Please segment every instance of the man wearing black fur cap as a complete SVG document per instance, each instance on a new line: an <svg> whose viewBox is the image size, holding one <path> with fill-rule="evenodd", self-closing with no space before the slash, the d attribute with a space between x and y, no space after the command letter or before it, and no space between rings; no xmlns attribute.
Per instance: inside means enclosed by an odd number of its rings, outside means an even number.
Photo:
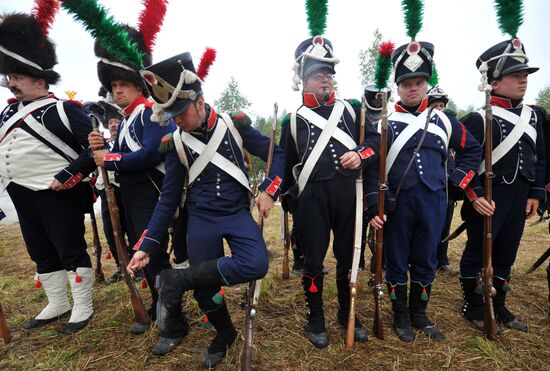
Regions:
<svg viewBox="0 0 550 371"><path fill-rule="evenodd" d="M160 194L164 173L163 156L157 151L163 136L176 128L170 120L166 126L151 122L151 103L147 99L149 93L139 73L139 66L121 62L123 58L119 55L113 55L103 48L99 41L95 41L95 54L101 58L98 64L98 76L105 89L112 94L114 101L122 110L125 117L119 127L117 140L111 150L104 149L103 136L99 133L91 133L89 137L90 146L94 149L94 158L97 166L105 166L106 170L115 171L120 187L128 237L130 246L134 246L140 239L141 235L146 232L147 225ZM163 237L158 253L153 255L145 273L152 297L150 315L154 320L156 302L158 298L158 293L154 286L154 278L161 270L170 268L169 259L166 250L168 239ZM152 57L145 44L142 34L132 27L124 26L129 36L143 56L142 65L147 66L152 63ZM148 325L136 324L130 332L140 334L146 331Z"/></svg>
<svg viewBox="0 0 550 371"><path fill-rule="evenodd" d="M86 326L93 312L92 296L93 276L85 239L84 214L92 208L92 189L85 180L95 167L94 163L86 150L88 133L92 130L89 119L78 105L61 101L48 91L49 85L57 83L60 77L53 69L57 61L54 45L47 37L48 25L30 15L18 13L4 16L0 24L0 73L7 77L7 86L14 95L0 116L0 191L6 189L16 209L25 243L30 256L37 266L36 287L43 287L49 304L33 319L23 325L27 329L41 327L70 313L71 317L63 329L63 333L75 333ZM69 281L74 304L72 310L67 297L67 285Z"/></svg>

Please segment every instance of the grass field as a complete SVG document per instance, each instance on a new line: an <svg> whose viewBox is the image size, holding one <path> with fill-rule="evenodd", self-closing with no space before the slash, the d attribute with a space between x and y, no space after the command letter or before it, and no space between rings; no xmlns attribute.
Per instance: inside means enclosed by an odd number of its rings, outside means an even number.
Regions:
<svg viewBox="0 0 550 371"><path fill-rule="evenodd" d="M462 298L456 273L438 274L428 309L429 314L446 336L446 342L436 343L419 334L413 343L401 343L391 330L391 313L389 299L385 295L383 304L385 340L381 341L371 337L368 343L355 345L350 351L343 344L344 335L336 321L337 300L332 253L327 258L327 265L330 269L324 292L326 319L332 345L321 351L310 345L303 333L305 309L304 298L298 276L293 276L288 280L281 280L282 250L278 211L274 209L265 229L267 243L271 250L270 272L263 281L259 308L255 323L254 368L265 370L366 370L413 370L550 370L550 330L545 265L528 276L525 272L550 243L547 224L526 228L516 264L513 269L513 290L509 295L509 308L520 318L528 323L531 332L523 333L507 330L494 342L485 340L478 331L459 315ZM62 323L55 323L34 331L27 331L22 328L24 322L38 313L46 304L43 290L34 288L34 266L27 255L18 225L0 226L0 298L13 338L11 344L5 345L0 341L0 370L85 370L165 370L198 369L204 352L215 332L199 328L203 317L190 294L185 305L193 329L176 350L164 357L155 357L149 352L158 335L155 328L142 336L132 336L128 331L133 317L124 283L95 287L94 296L96 311L89 326L78 334L66 336L58 332ZM226 299L241 335L218 370L232 370L238 368L242 348L245 311L241 307L245 285L226 289ZM358 315L368 327L372 327L373 309L372 295L367 286L368 274L364 271L360 275L361 290L358 301ZM452 269L456 271L465 240L463 235L450 243L449 253ZM103 260L106 277L114 270L114 260ZM141 289L148 306L148 289ZM87 228L87 239L91 247L91 229Z"/></svg>

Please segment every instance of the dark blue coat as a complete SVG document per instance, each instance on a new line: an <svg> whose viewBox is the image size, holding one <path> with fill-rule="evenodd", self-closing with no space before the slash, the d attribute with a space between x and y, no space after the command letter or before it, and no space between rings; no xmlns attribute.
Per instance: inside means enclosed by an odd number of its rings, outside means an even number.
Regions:
<svg viewBox="0 0 550 371"><path fill-rule="evenodd" d="M222 215L233 213L244 208L248 208L250 204L250 195L247 189L223 170L210 162L187 190L186 202L193 204L196 208ZM166 172L159 201L156 206L148 226L146 235L138 246L139 250L154 254L161 240L165 236L169 223L181 201L188 170L180 161L173 144L172 149L167 153L165 161ZM243 141L244 149L266 161L268 156L269 144L270 139L248 124L239 124L242 118L233 116L235 126ZM266 191L274 200L278 197L283 179L284 155L279 146L275 145L271 171L259 187L260 191ZM217 152L235 164L246 173L245 161L234 138L228 129ZM201 127L191 134L204 143L208 143L220 119L217 113L207 105L208 119ZM184 145L185 151L190 167L199 155ZM174 139L164 139L165 145Z"/></svg>
<svg viewBox="0 0 550 371"><path fill-rule="evenodd" d="M433 191L444 189L447 183L447 176L452 184L464 189L473 178L481 159L481 147L476 140L454 116L448 115L452 130L449 140L449 148L455 149L456 153L455 169L448 176L445 164L448 158L448 150L440 137L432 133L428 132L416 157L403 182L402 189L407 190L412 188L421 182ZM419 130L404 144L388 174L389 195L394 194L404 174L405 170L422 135L423 130ZM365 178L368 207L378 203L378 172L379 166L372 166L367 169ZM406 127L406 123L393 120L390 114L388 121L388 150L399 135ZM406 113L417 116L427 109L427 98L424 99L416 112L410 113L398 102L395 107L396 112ZM446 132L446 127L438 116L434 114L429 125L435 124Z"/></svg>

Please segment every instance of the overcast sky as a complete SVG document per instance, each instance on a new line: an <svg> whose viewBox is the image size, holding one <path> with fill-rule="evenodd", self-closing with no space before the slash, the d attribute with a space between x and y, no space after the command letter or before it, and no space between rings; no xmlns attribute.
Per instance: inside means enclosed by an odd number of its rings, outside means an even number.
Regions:
<svg viewBox="0 0 550 371"><path fill-rule="evenodd" d="M300 94L291 89L293 57L296 47L308 34L303 0L282 0L276 1L254 0L205 0L195 1L171 0L162 30L158 35L153 60L157 62L185 51L191 52L196 66L205 47L210 46L217 50L218 56L203 87L207 101L212 102L219 97L231 76L236 78L242 92L253 104L249 111L253 115L270 116L273 110L273 102L278 102L280 112L294 110L301 101ZM498 29L492 0L426 0L423 27L416 39L434 43L440 85L461 109L469 105L482 106L484 98L478 90L479 74L475 66L476 57L491 46L506 39ZM409 41L406 35L399 0L330 0L325 36L333 43L335 55L342 61L336 68L340 96L344 98L359 98L362 91L359 75L359 50L368 48L372 42L374 29L379 28L385 40L391 40L398 46ZM65 98L64 90L78 91L77 100L95 100L99 85L96 73L97 59L93 53L93 41L90 35L62 9L56 19L49 36L56 42L59 63L55 68L63 78L53 90L60 97ZM526 102L533 103L539 90L550 83L550 50L548 46L548 16L550 12L550 0L525 0L524 23L517 34L525 45L530 65L540 67L540 71L530 76ZM142 8L141 0L101 0L118 21L134 25ZM0 13L31 10L33 5L31 0L0 0ZM3 103L11 95L9 90L0 88L0 99Z"/></svg>

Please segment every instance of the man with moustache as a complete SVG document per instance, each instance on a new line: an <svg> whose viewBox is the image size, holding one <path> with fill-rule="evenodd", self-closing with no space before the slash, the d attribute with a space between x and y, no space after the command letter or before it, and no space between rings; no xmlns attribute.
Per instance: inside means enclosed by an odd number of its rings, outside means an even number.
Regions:
<svg viewBox="0 0 550 371"><path fill-rule="evenodd" d="M462 311L463 316L479 328L483 329L485 306L483 294L477 279L483 265L483 216L492 215L492 236L493 240L492 259L494 272L493 285L496 291L493 301L496 320L507 328L527 332L528 326L518 319L506 306L506 296L510 290L511 268L515 261L526 219L534 216L540 203L545 200L545 153L543 127L544 118L540 111L523 104L529 74L536 72L538 68L528 66L524 46L518 38L498 43L487 50L476 60L476 67L485 74L492 89L490 101L493 117L492 123L493 131L493 203L489 204L485 198L485 191L482 186L485 168L484 162L479 166L478 174L466 190L466 195L470 202L464 202L462 212L465 221L468 238L460 263L460 279L465 301ZM480 143L485 143L485 112L481 110L467 117L464 124Z"/></svg>
<svg viewBox="0 0 550 371"><path fill-rule="evenodd" d="M394 50L392 57L400 101L395 104L395 111L388 118L388 149L386 169L388 180L386 220L377 217L378 185L377 169L367 169L370 173L365 177L371 225L375 228L384 228L384 253L386 277L394 314L393 327L400 340L409 342L414 340L413 327L437 341L443 340L444 336L427 317L426 310L437 266L436 252L445 220L447 198L446 191L447 178L454 184L464 189L472 179L481 157L481 146L455 118L439 111L428 109L427 89L433 66L433 44L426 42L412 41ZM450 147L456 149L456 169L447 177L445 164ZM407 302L407 289L410 274L410 289Z"/></svg>
<svg viewBox="0 0 550 371"><path fill-rule="evenodd" d="M309 312L305 329L309 340L315 347L323 348L329 345L323 308L323 262L329 245L331 231L334 235L333 249L336 260L336 279L339 305L338 322L343 329L347 327L350 299L348 275L352 265L355 206L355 180L358 170L372 161L379 144L379 136L372 125L365 125L365 141L359 144L359 103L355 101L353 106L347 101L335 98L334 83L335 65L338 61L333 54L331 42L319 35L302 42L295 51L295 83L303 81L302 104L297 110L284 119L280 143L285 152L285 195L282 199L286 209L292 212L297 222L298 234L304 250L304 263L302 281ZM367 341L368 336L360 321L356 320L355 339L362 342Z"/></svg>
<svg viewBox="0 0 550 371"><path fill-rule="evenodd" d="M213 367L224 359L229 347L234 344L237 334L223 296L222 286L234 285L262 278L268 270L268 255L264 239L251 214L250 203L252 195L248 180L244 150L267 161L270 139L252 127L250 118L242 112L227 115L218 113L205 100L202 89L203 76L197 76L190 53L183 53L146 68L142 73L153 93L156 120L162 122L172 118L179 129L163 139L163 147L166 152L166 173L159 202L155 208L143 239L135 246L137 250L128 267L130 273L149 265L151 259L163 247L158 243L165 238L167 227L177 207L181 205L183 193L187 210L187 247L190 266L185 269L164 270L158 277L158 286L160 293L157 318L160 337L151 352L160 356L173 349L188 333L189 326L181 307L183 293L192 290L201 310L205 313L217 332L208 349L202 366L206 368ZM257 199L258 212L266 218L280 191L284 161L282 150L275 144L270 172L259 186L260 193ZM231 256L224 255L224 239L231 250Z"/></svg>
<svg viewBox="0 0 550 371"><path fill-rule="evenodd" d="M104 88L112 94L115 104L122 108L124 118L119 127L116 142L111 150L105 149L102 133L92 132L89 136L89 142L96 164L116 173L115 180L119 182L125 216L126 229L130 246L134 246L145 232L149 220L160 195L164 171L163 157L158 150L162 137L176 128L170 120L166 125L159 125L151 121L151 103L147 99L149 92L139 73L139 66L124 64L117 56L110 53L96 40L95 49L96 55L102 59L98 63L98 76ZM154 277L161 271L170 267L169 258L166 251L168 240L166 236L160 242L161 248L151 259L150 263L144 273L152 296L152 304L148 314L155 320L158 293L154 285ZM130 26L126 26L129 36L137 45L143 56L143 65L151 65L152 57L145 47L142 34ZM149 325L135 324L130 331L135 334L143 334Z"/></svg>
<svg viewBox="0 0 550 371"><path fill-rule="evenodd" d="M67 334L79 331L85 327L94 311L92 301L93 273L85 239L84 215L92 209L92 190L86 179L95 166L87 150L87 135L92 129L90 121L79 105L61 101L48 91L50 84L56 84L61 76L52 69L57 63L55 48L33 16L17 12L0 18L0 73L7 77L7 86L15 96L0 115L0 192L6 189L16 209L21 229L29 255L36 264L36 287L44 290L49 303L36 317L23 325L25 329L38 328L70 314L69 322L63 326L62 332ZM71 310L67 295L67 282L70 283L74 305Z"/></svg>

